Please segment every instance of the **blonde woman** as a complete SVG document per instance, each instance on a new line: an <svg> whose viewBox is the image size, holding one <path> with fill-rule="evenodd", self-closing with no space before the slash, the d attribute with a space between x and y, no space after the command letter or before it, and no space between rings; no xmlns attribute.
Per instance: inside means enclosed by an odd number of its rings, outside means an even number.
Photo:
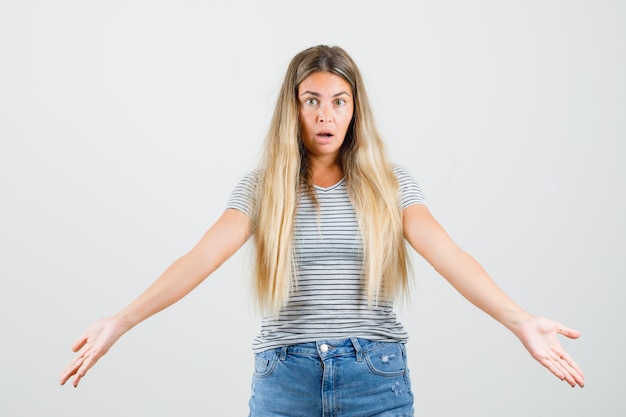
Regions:
<svg viewBox="0 0 626 417"><path fill-rule="evenodd" d="M115 315L96 322L72 346L77 355L60 376L61 385L73 377L74 386L126 331L185 296L252 237L255 245L255 290L264 318L253 344L255 364L250 405L250 416L413 416L413 399L406 362L406 333L393 312L393 298L406 295L408 274L406 241L467 299L513 332L537 361L570 386L584 385L581 369L559 345L557 334L577 339L579 332L553 321L528 314L500 290L484 270L471 256L458 247L428 211L418 184L404 168L389 163L375 124L359 70L348 54L340 48L321 45L304 50L292 59L283 83L266 140L262 166L244 177L232 194L226 210L191 251L173 263L146 291Z"/></svg>

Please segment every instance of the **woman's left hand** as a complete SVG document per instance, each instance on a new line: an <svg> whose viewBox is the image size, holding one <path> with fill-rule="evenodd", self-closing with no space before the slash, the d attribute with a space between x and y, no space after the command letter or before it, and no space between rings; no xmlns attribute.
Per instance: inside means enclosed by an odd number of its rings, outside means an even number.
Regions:
<svg viewBox="0 0 626 417"><path fill-rule="evenodd" d="M566 327L555 321L545 318L536 316L532 316L516 333L522 343L531 355L535 359L561 380L564 380L573 387L577 386L584 387L584 377L582 371L575 361L564 351L558 340L557 335L560 334L572 339L576 339L580 336L580 332L576 330Z"/></svg>

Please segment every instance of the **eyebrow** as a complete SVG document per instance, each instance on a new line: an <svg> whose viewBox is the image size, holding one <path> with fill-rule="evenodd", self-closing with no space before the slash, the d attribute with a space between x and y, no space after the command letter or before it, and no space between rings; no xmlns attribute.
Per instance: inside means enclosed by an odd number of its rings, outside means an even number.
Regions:
<svg viewBox="0 0 626 417"><path fill-rule="evenodd" d="M321 94L310 90L306 90L299 95L302 96L309 94L307 95L311 95L315 97L319 97L322 95ZM335 94L331 97L337 97L342 95L346 95L350 97L350 95L349 93L345 91L341 91L341 92Z"/></svg>

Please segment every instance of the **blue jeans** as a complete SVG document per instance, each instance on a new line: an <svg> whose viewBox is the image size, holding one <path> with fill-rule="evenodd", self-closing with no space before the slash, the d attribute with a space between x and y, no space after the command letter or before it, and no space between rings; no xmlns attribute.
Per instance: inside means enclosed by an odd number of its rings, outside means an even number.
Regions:
<svg viewBox="0 0 626 417"><path fill-rule="evenodd" d="M413 402L408 369L406 365L405 344L367 341L363 339L351 338L339 340L324 340L268 350L255 355L255 370L252 382L252 392L249 404L251 417L410 417L414 415Z"/></svg>

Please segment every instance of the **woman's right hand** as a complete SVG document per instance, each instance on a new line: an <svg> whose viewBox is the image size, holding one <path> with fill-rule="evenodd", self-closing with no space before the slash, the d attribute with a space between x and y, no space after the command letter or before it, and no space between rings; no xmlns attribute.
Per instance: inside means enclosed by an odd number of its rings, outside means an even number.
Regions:
<svg viewBox="0 0 626 417"><path fill-rule="evenodd" d="M114 317L99 320L90 326L85 332L72 346L72 351L79 353L63 371L60 377L60 384L63 385L74 375L73 386L76 387L87 372L102 356L106 354L113 344L125 333L127 329L119 319Z"/></svg>
<svg viewBox="0 0 626 417"><path fill-rule="evenodd" d="M60 375L60 384L64 384L74 375L73 386L76 387L89 369L99 360L124 333L147 318L178 301L191 291L241 247L250 236L250 218L244 213L235 209L227 209L218 220L204 235L192 250L177 260L152 284L126 307L115 315L98 321L89 327L85 333L73 344L72 351L79 353Z"/></svg>

